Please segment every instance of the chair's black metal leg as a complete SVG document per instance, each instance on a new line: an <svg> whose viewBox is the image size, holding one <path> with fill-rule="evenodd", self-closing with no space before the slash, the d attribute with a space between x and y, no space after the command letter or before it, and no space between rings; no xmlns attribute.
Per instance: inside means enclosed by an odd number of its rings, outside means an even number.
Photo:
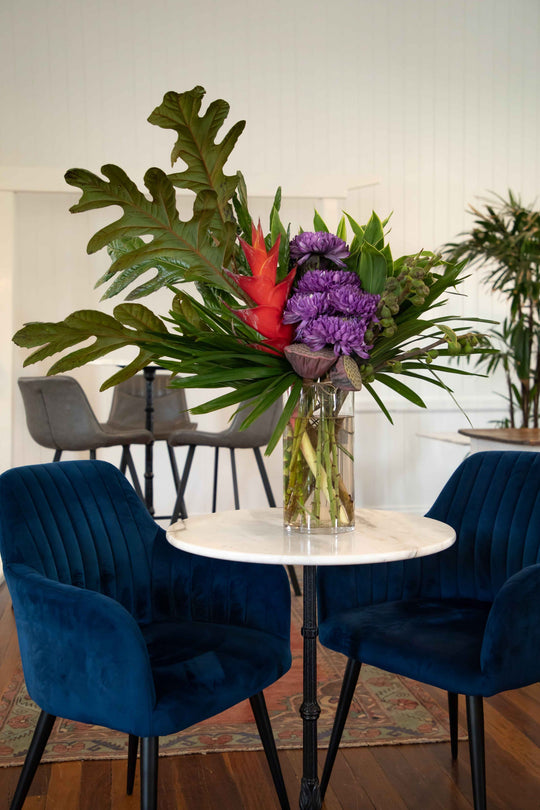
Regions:
<svg viewBox="0 0 540 810"><path fill-rule="evenodd" d="M135 491L141 500L146 503L139 481L135 466L129 446L123 446L123 457L125 457L125 461L129 470Z"/></svg>
<svg viewBox="0 0 540 810"><path fill-rule="evenodd" d="M219 447L215 447L214 460L214 469L213 486L212 509L212 513L216 513L217 501L217 495L218 473L219 451Z"/></svg>
<svg viewBox="0 0 540 810"><path fill-rule="evenodd" d="M128 741L127 779L127 784L126 791L128 795L132 795L133 791L136 769L137 755L138 751L139 737L130 733Z"/></svg>
<svg viewBox="0 0 540 810"><path fill-rule="evenodd" d="M57 462L60 461L62 454L63 451L58 449L56 449L54 455L53 462Z"/></svg>
<svg viewBox="0 0 540 810"><path fill-rule="evenodd" d="M96 460L96 449L90 449L89 452L89 456L91 460Z"/></svg>
<svg viewBox="0 0 540 810"><path fill-rule="evenodd" d="M140 806L141 810L157 810L157 791L159 738L157 737L143 737L141 740L141 797Z"/></svg>
<svg viewBox="0 0 540 810"><path fill-rule="evenodd" d="M235 508L237 511L240 507L239 500L238 486L236 466L235 457L235 453L234 448L230 448L230 452L231 466L233 485L234 499Z"/></svg>
<svg viewBox="0 0 540 810"><path fill-rule="evenodd" d="M331 774L352 700L357 683L361 667L361 663L353 659L349 658L347 663L332 731L320 785L321 797L324 797Z"/></svg>
<svg viewBox="0 0 540 810"><path fill-rule="evenodd" d="M43 711L41 711L23 767L12 801L10 805L10 810L21 810L49 737L55 721L56 717Z"/></svg>
<svg viewBox="0 0 540 810"><path fill-rule="evenodd" d="M120 459L119 469L121 473L125 475L127 466L127 455L126 450L127 450L129 446L123 445L122 448L121 461Z"/></svg>
<svg viewBox="0 0 540 810"><path fill-rule="evenodd" d="M262 482L264 487L269 506L272 508L276 507L276 503L273 494L268 477L261 454L260 448L256 447L253 450L257 463Z"/></svg>
<svg viewBox="0 0 540 810"><path fill-rule="evenodd" d="M180 479L174 449L171 445L167 444L167 447L170 463L174 484L175 490L177 492L179 488L180 484Z"/></svg>
<svg viewBox="0 0 540 810"><path fill-rule="evenodd" d="M196 447L195 445L189 445L186 460L184 466L175 504L171 518L171 524L177 521L180 516L183 519L187 518L187 513L184 501L184 495Z"/></svg>
<svg viewBox="0 0 540 810"><path fill-rule="evenodd" d="M485 764L484 731L483 698L479 696L471 696L467 695L466 699L469 740L469 746L471 769L473 788L474 810L486 810L486 785Z"/></svg>
<svg viewBox="0 0 540 810"><path fill-rule="evenodd" d="M290 806L284 782L273 733L263 692L259 692L250 698L250 702L258 730L265 753L282 810L289 810Z"/></svg>
<svg viewBox="0 0 540 810"><path fill-rule="evenodd" d="M457 760L458 754L458 694L456 693L448 692L448 701L449 723L450 732L451 754L452 760Z"/></svg>

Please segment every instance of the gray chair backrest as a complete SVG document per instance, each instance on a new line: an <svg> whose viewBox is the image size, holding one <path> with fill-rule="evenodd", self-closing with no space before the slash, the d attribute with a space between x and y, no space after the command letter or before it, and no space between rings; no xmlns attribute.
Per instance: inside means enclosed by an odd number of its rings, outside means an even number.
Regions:
<svg viewBox="0 0 540 810"><path fill-rule="evenodd" d="M31 436L39 445L56 450L87 450L99 446L100 438L103 434L100 425L80 384L73 378L66 375L47 377L22 377L17 380L23 399L27 425Z"/></svg>
<svg viewBox="0 0 540 810"><path fill-rule="evenodd" d="M243 448L260 447L267 445L270 439L278 421L282 411L282 401L280 397L276 402L265 411L248 427L244 430L240 430L240 426L249 414L252 409L249 404L234 415L229 426L222 434L229 436L235 436L234 446Z"/></svg>
<svg viewBox="0 0 540 810"><path fill-rule="evenodd" d="M114 425L124 428L144 428L146 424L145 402L146 398L146 379L141 375L137 375L116 385L113 390L113 398L107 424ZM176 428L188 427L192 424L188 413L185 390L168 388L169 375L156 374L152 383L153 424L155 429L159 430L160 425L170 425L174 423Z"/></svg>

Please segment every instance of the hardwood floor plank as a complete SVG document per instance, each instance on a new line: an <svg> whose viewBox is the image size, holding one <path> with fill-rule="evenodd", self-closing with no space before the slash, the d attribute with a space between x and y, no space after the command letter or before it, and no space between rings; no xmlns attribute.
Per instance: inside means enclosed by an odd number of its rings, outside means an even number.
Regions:
<svg viewBox="0 0 540 810"><path fill-rule="evenodd" d="M138 810L140 793L140 770L138 761L134 785L133 794L129 797L126 792L127 766L127 759L115 760L111 762L111 810ZM158 779L162 778L161 765L163 758L161 758L159 764ZM168 806L164 804L164 807Z"/></svg>
<svg viewBox="0 0 540 810"><path fill-rule="evenodd" d="M111 790L112 784L111 761L85 761L82 763L81 782L81 788L79 800L78 810L111 810ZM65 810L67 810L67 804Z"/></svg>
<svg viewBox="0 0 540 810"><path fill-rule="evenodd" d="M45 810L65 810L78 807L81 789L82 767L82 762L67 762L56 764L52 767L46 796Z"/></svg>

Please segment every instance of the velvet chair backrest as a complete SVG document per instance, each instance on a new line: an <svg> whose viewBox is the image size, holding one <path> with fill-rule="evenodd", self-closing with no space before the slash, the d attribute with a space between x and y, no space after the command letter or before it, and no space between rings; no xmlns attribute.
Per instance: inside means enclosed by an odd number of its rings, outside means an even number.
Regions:
<svg viewBox="0 0 540 810"><path fill-rule="evenodd" d="M149 620L152 612L151 569L154 542L158 533L164 533L153 520L124 476L112 465L99 461L69 461L15 468L0 476L0 550L6 574L10 566L21 564L52 580L99 592L120 602L139 621Z"/></svg>
<svg viewBox="0 0 540 810"><path fill-rule="evenodd" d="M331 613L357 605L419 597L472 599L490 603L507 578L523 568L540 561L540 453L531 452L493 451L473 454L463 461L444 487L426 516L448 523L456 530L457 542L445 551L422 558L400 562L350 567L346 572L326 568L319 584L321 621Z"/></svg>

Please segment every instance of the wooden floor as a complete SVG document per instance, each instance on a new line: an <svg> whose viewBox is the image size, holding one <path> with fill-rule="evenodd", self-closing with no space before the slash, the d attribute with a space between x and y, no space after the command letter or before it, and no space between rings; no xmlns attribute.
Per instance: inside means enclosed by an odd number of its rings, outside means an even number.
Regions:
<svg viewBox="0 0 540 810"><path fill-rule="evenodd" d="M461 741L458 763L452 766L448 743L347 749L339 753L323 810L472 810L467 743ZM486 701L485 712L489 810L540 810L540 684L529 688L499 695ZM159 770L159 810L279 810L263 756L261 752L239 752L227 754L198 755L160 758ZM125 761L64 763L40 766L23 810L138 810L138 781L132 798L125 795ZM17 641L9 597L5 585L0 587L0 691L9 682L18 659ZM292 810L296 808L302 764L301 751L282 751L280 756ZM21 768L0 768L0 810L7 810ZM445 707L446 695L433 688L431 692Z"/></svg>

